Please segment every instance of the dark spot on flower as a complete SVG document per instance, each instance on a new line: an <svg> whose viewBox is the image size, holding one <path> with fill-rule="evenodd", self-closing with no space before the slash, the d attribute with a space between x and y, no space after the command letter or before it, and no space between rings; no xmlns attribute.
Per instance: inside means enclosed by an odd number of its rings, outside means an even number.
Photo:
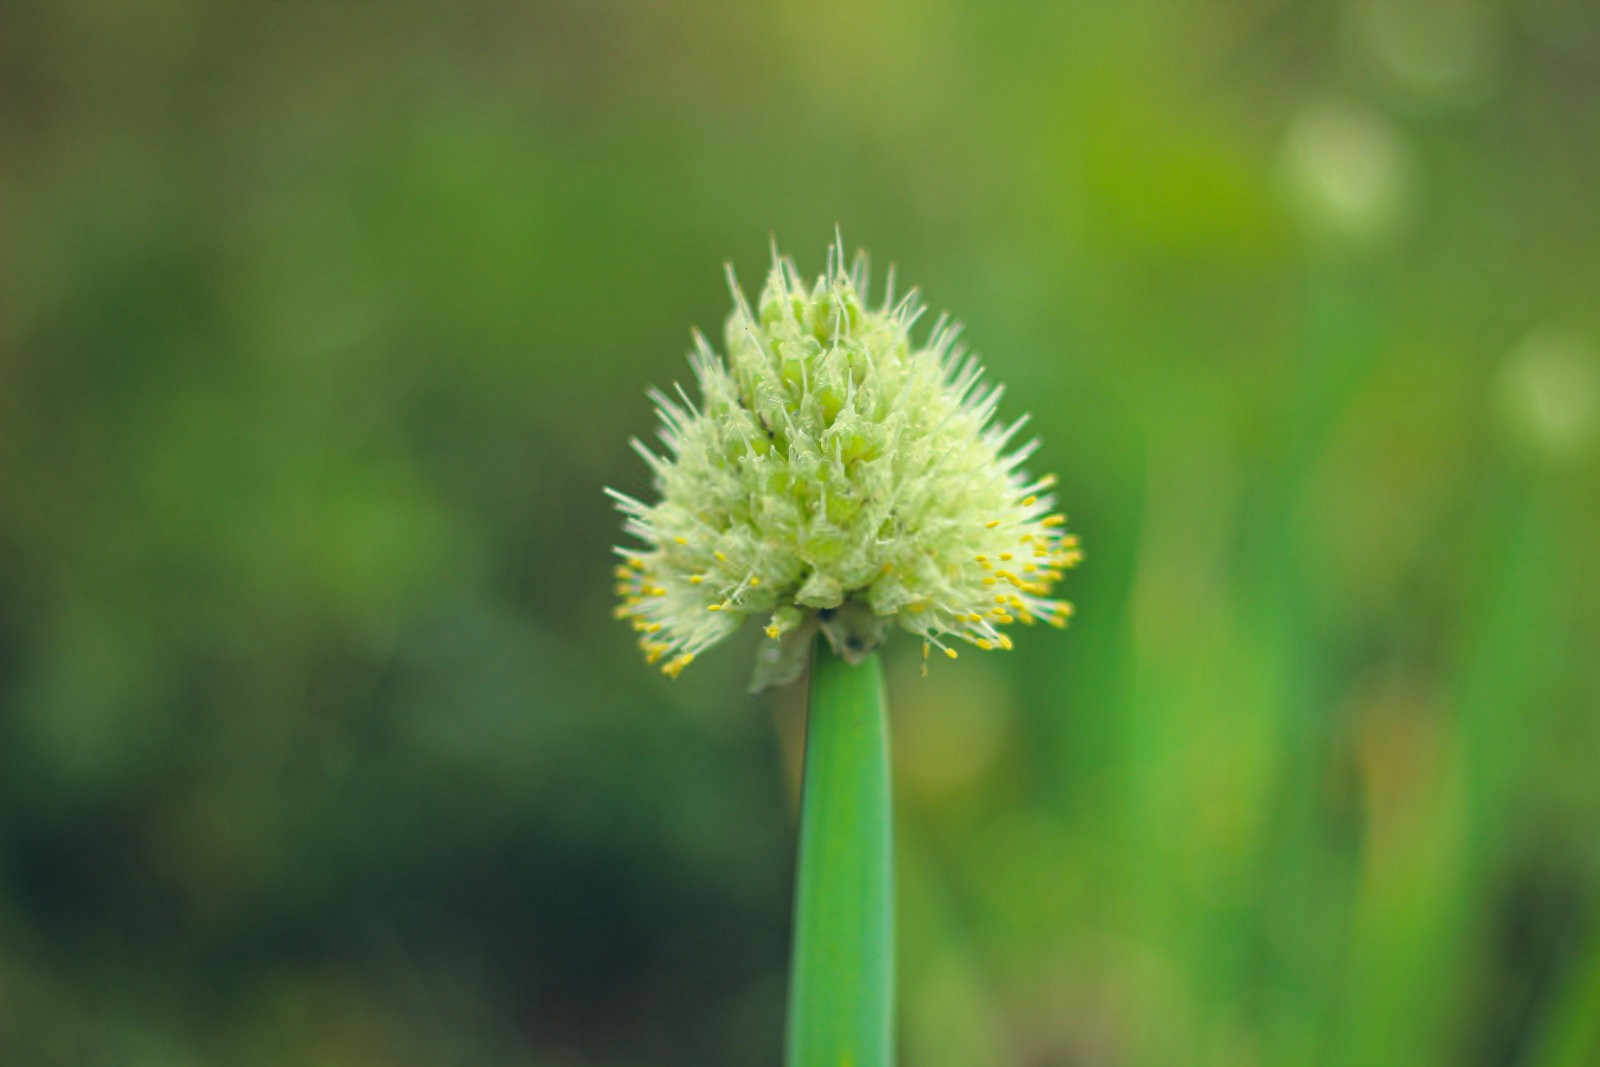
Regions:
<svg viewBox="0 0 1600 1067"><path fill-rule="evenodd" d="M859 636L852 634L847 638L845 644L850 651L857 652L864 650L865 644Z"/></svg>
<svg viewBox="0 0 1600 1067"><path fill-rule="evenodd" d="M819 611L818 616L821 621L826 622L831 620L836 615L836 609L830 608L824 608Z"/></svg>

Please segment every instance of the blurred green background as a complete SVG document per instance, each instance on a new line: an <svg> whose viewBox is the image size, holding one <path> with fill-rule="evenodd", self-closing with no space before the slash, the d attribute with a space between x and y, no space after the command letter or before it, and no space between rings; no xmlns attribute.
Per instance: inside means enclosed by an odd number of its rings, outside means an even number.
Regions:
<svg viewBox="0 0 1600 1067"><path fill-rule="evenodd" d="M20 0L0 13L0 1060L15 1065L766 1064L780 1057L801 697L745 694L755 636L708 654L676 684L644 665L611 610L609 546L622 535L600 486L649 491L627 437L654 429L644 388L685 379L689 326L716 334L729 307L720 264L759 284L770 232L814 274L835 226L957 316L1007 394L1002 414L1030 411L1089 559L1066 583L1080 616L1067 633L1025 633L1010 657L969 655L919 680L911 640L890 652L898 815L901 1056L906 1065L1600 1064L1600 302L1600 9L1584 0L1137 1L1125 4L496 2L481 4Z"/></svg>

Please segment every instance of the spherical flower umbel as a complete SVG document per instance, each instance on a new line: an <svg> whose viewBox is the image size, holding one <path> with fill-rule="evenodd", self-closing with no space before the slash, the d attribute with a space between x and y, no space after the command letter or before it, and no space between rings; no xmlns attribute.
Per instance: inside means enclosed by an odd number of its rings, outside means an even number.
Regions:
<svg viewBox="0 0 1600 1067"><path fill-rule="evenodd" d="M982 367L955 342L960 327L942 315L922 344L911 338L922 309L914 289L896 301L892 269L881 306L867 306L867 259L861 252L847 271L841 242L833 244L823 276L807 288L790 260L774 252L767 282L753 310L728 270L735 307L725 327L726 365L696 331L690 360L702 397L697 405L679 386L675 398L653 389L665 455L632 441L651 469L659 501L650 505L609 488L640 547L619 547L617 616L632 621L647 659L674 677L701 651L731 635L748 616L762 616L767 637L753 687L789 681L801 671L811 636L820 628L840 656L856 663L883 642L891 622L923 638L923 657L933 648L954 659L956 639L986 650L1013 647L1004 627L1014 622L1065 625L1072 606L1050 595L1053 585L1083 557L1050 493L1054 476L1031 478L1020 469L1039 441L1012 444L1027 416L1003 425L992 422L1003 388L981 384Z"/></svg>

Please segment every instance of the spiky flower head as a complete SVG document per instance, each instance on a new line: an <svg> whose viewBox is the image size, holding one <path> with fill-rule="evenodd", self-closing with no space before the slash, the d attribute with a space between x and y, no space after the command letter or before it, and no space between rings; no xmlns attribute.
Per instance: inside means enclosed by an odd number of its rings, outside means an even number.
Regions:
<svg viewBox="0 0 1600 1067"><path fill-rule="evenodd" d="M735 307L725 326L726 364L696 331L690 361L702 396L698 405L678 386L675 398L653 389L665 455L632 441L651 469L659 501L650 505L608 488L642 547L619 547L617 616L632 620L647 658L675 677L702 650L730 636L749 615L764 617L768 640L757 665L754 688L789 681L802 669L811 636L819 626L842 657L856 663L883 642L891 622L923 638L924 660L932 647L955 659L955 639L986 650L1013 647L1004 627L1014 622L1065 624L1072 607L1049 592L1082 555L1049 493L1054 477L1031 478L1020 469L1039 442L1012 443L1027 416L1001 426L992 422L1003 388L981 384L982 367L955 342L960 327L942 315L920 345L911 333L923 310L914 289L896 301L892 268L881 306L867 306L868 269L864 252L846 270L841 241L835 241L824 274L809 288L776 248L765 286L753 310L728 269Z"/></svg>

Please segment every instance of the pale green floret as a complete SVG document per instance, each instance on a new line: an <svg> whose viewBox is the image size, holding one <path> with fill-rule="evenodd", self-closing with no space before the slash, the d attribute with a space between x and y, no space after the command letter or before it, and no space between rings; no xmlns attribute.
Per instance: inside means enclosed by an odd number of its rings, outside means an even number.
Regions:
<svg viewBox="0 0 1600 1067"><path fill-rule="evenodd" d="M1003 389L980 386L981 366L955 343L958 328L942 316L923 345L910 337L921 310L914 290L895 303L892 272L883 305L866 307L867 268L864 254L846 272L841 244L832 246L825 274L807 290L790 260L776 255L756 308L750 308L729 271L736 306L725 327L726 365L697 333L690 358L702 397L698 408L680 388L676 400L655 390L665 457L633 442L652 470L660 501L651 506L610 490L643 548L620 548L618 616L633 619L648 659L675 676L698 652L731 634L748 615L766 616L769 644L756 673L756 687L788 680L800 671L811 633L820 625L842 657L856 662L881 643L891 620L954 658L944 639L959 638L984 649L1012 647L1001 627L1014 621L1065 624L1071 605L1047 595L1063 571L1082 559L1075 537L1062 533L1047 477L1032 481L1018 469L1038 442L1009 447L1026 416L1002 427L990 424Z"/></svg>

